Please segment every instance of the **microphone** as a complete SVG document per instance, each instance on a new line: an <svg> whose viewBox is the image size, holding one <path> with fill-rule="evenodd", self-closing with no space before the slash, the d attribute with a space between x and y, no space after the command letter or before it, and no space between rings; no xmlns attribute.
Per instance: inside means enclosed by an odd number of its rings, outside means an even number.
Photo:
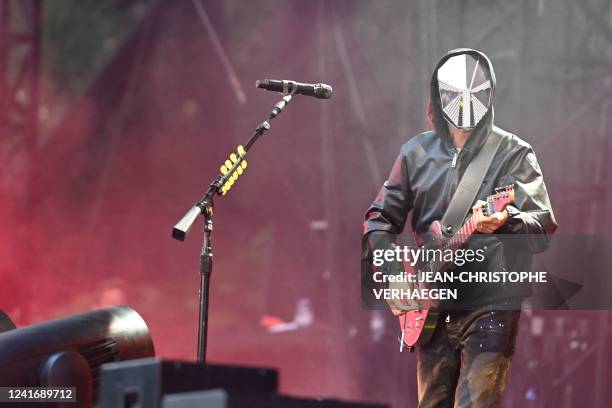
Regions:
<svg viewBox="0 0 612 408"><path fill-rule="evenodd" d="M301 94L311 96L322 99L327 99L331 98L332 92L332 87L329 85L321 83L313 84L303 83L287 80L275 80L265 79L256 81L256 87L268 90L289 94Z"/></svg>

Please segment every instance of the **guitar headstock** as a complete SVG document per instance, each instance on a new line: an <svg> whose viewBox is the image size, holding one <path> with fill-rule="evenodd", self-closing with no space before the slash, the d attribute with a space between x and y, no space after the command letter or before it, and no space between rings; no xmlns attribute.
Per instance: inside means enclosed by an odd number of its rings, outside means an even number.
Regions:
<svg viewBox="0 0 612 408"><path fill-rule="evenodd" d="M499 188L495 188L495 194L488 196L487 199L486 213L491 214L502 211L510 204L514 203L515 197L514 185L512 184Z"/></svg>

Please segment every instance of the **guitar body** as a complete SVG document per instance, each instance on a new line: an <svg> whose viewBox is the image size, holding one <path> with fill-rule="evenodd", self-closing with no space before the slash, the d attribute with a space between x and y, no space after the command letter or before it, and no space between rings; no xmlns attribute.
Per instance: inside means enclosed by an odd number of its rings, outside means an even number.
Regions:
<svg viewBox="0 0 612 408"><path fill-rule="evenodd" d="M401 342L412 352L415 346L422 346L430 340L437 325L440 313L434 309L422 307L422 309L410 310L399 315L399 319L401 334ZM428 232L418 239L419 246L457 249L462 247L469 238L476 231L471 216L453 238L446 238L442 232L442 227L439 221L434 221L429 228ZM496 194L487 197L487 202L483 209L484 214L492 214L497 211L501 211L509 204L514 202L514 185L509 185L502 188L496 189ZM441 264L430 264L417 269L438 272L445 270L447 265ZM416 273L410 264L404 263L405 271L409 273Z"/></svg>
<svg viewBox="0 0 612 408"><path fill-rule="evenodd" d="M432 310L422 309L424 310L411 310L399 316L400 329L402 332L402 339L405 346L411 351L417 346L421 346L430 341L437 324L439 312Z"/></svg>
<svg viewBox="0 0 612 408"><path fill-rule="evenodd" d="M421 346L425 344L430 340L437 325L439 312L434 309L421 309L419 310L411 310L399 316L399 321L401 333L401 339L409 351L413 351L415 346ZM419 238L419 244L427 243L427 246L442 246L443 240L443 236L441 230L441 225L439 221L435 221L430 225L428 233ZM415 274L413 267L405 263L405 270Z"/></svg>

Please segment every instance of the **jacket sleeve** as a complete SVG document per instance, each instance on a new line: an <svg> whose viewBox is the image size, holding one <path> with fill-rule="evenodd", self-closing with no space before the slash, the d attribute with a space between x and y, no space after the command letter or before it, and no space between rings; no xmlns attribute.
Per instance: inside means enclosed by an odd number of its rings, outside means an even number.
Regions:
<svg viewBox="0 0 612 408"><path fill-rule="evenodd" d="M510 217L508 221L499 231L501 233L524 234L531 252L536 253L544 251L549 245L552 235L557 227L550 201L539 164L533 150L530 146L525 146L517 151L510 161L509 170L498 185L514 184L515 192L515 202L507 208Z"/></svg>
<svg viewBox="0 0 612 408"><path fill-rule="evenodd" d="M368 209L365 216L364 231L364 236L373 231L384 231L393 234L398 234L402 232L405 224L408 212L412 209L413 203L413 199L410 187L407 166L407 159L403 148L402 151L396 160L389 176L383 185L374 201Z"/></svg>
<svg viewBox="0 0 612 408"><path fill-rule="evenodd" d="M368 306L373 306L375 302L370 289L376 286L380 288L386 285L376 285L372 280L372 275L374 271L373 260L373 251L391 249L395 246L396 235L403 231L407 216L414 204L408 177L407 159L404 147L395 162L388 178L384 183L375 199L366 212L364 226L364 230L361 242L361 266L363 299ZM396 262L386 263L380 270L391 275L403 271L403 264ZM394 307L399 310L399 305Z"/></svg>

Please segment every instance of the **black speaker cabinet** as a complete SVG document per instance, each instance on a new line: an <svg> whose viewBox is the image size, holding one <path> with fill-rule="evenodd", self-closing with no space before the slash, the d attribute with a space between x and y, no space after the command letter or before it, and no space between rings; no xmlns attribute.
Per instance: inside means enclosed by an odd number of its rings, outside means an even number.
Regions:
<svg viewBox="0 0 612 408"><path fill-rule="evenodd" d="M171 361L150 358L102 365L101 370L99 408L290 408L387 408L383 405L366 404L327 399L317 399L299 398L277 394L278 386L278 373L275 369L219 365L201 365L193 362Z"/></svg>
<svg viewBox="0 0 612 408"><path fill-rule="evenodd" d="M222 390L211 390L207 391L200 391L177 394L169 394L163 397L163 403L162 408L389 408L383 405L359 403L329 399L317 399L299 398L276 394L262 394L254 395L228 394Z"/></svg>
<svg viewBox="0 0 612 408"><path fill-rule="evenodd" d="M275 393L278 388L278 371L268 368L253 368L223 365L203 365L192 362L162 360L155 358L150 358L101 365L100 378L99 408L162 408L161 402L164 395L169 394L178 394L191 391L219 389L225 390L229 394L238 393L242 395L263 394Z"/></svg>

